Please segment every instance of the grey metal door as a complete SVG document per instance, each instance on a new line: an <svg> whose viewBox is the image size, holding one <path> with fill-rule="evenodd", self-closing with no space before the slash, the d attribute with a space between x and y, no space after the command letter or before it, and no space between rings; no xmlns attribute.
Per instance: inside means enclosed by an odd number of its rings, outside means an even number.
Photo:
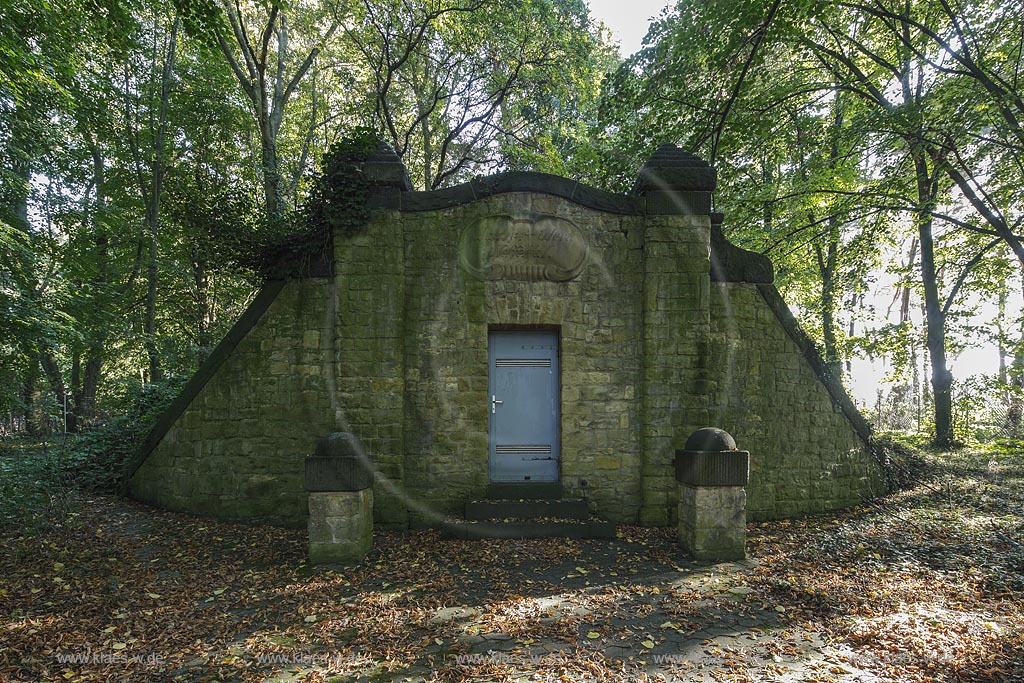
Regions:
<svg viewBox="0 0 1024 683"><path fill-rule="evenodd" d="M489 336L489 477L493 482L554 482L559 478L559 400L558 335L552 331L492 331Z"/></svg>

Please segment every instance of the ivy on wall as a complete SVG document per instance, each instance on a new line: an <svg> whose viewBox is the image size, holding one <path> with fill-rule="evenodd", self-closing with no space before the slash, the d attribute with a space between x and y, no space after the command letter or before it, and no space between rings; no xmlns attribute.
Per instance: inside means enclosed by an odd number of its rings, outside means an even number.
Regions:
<svg viewBox="0 0 1024 683"><path fill-rule="evenodd" d="M359 127L347 136L332 145L322 159L320 170L314 177L310 191L301 209L288 221L291 225L283 233L282 237L263 246L260 252L259 272L266 278L309 277L325 277L333 274L333 237L335 233L345 236L357 233L367 224L369 217L367 202L369 183L363 172L363 166L378 145L378 137L372 129Z"/></svg>

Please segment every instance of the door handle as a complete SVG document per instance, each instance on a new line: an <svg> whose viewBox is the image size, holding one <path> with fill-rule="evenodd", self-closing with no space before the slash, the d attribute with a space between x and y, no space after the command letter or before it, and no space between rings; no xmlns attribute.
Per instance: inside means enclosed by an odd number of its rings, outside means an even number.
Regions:
<svg viewBox="0 0 1024 683"><path fill-rule="evenodd" d="M500 404L504 404L502 400L497 400L495 395L492 395L492 414L496 414L496 405Z"/></svg>

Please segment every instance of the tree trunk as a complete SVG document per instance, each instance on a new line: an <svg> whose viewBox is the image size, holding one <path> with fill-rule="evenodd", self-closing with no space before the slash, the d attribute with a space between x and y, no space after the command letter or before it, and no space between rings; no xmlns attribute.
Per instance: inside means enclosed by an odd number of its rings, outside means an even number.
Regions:
<svg viewBox="0 0 1024 683"><path fill-rule="evenodd" d="M1010 394L1010 404L1008 412L1008 427L1012 436L1017 437L1024 436L1021 429L1024 418L1024 330L1022 330L1021 337L1017 343L1013 353L1013 360L1008 371L1008 383L1011 389Z"/></svg>
<svg viewBox="0 0 1024 683"><path fill-rule="evenodd" d="M15 229L26 233L30 232L28 209L32 164L34 154L32 134L35 122L34 113L23 106L14 105L12 116L13 125L10 132L10 140L6 156L9 161L12 180L11 187L14 191L9 193L10 200L7 206L2 207L8 220ZM23 261L20 265L24 266L29 265ZM21 274L27 277L30 271Z"/></svg>
<svg viewBox="0 0 1024 683"><path fill-rule="evenodd" d="M158 277L158 271L157 218L147 218L147 227L149 244L147 266L147 291L145 307L145 323L144 327L145 345L149 363L149 373L150 381L160 381L162 373L157 341L156 318L156 297Z"/></svg>
<svg viewBox="0 0 1024 683"><path fill-rule="evenodd" d="M83 378L80 403L75 407L79 421L84 423L96 417L96 397L103 363L102 348L99 349L90 349L90 354L85 366Z"/></svg>
<svg viewBox="0 0 1024 683"><path fill-rule="evenodd" d="M70 382L68 388L68 392L70 396L69 409L66 421L66 428L69 433L77 433L81 427L78 415L82 405L81 366L81 352L76 348L73 354Z"/></svg>
<svg viewBox="0 0 1024 683"><path fill-rule="evenodd" d="M996 326L996 335L998 359L998 371L997 380L1001 386L1005 387L1008 377L1006 359L1007 351L1005 343L1006 339L1005 321L1007 297L1007 293L1004 282L1000 288L998 294Z"/></svg>
<svg viewBox="0 0 1024 683"><path fill-rule="evenodd" d="M61 371L52 350L47 350L40 353L40 362L50 384L57 401L58 405L62 411L62 415L65 429L70 432L74 430L69 426L70 412L68 403L68 392Z"/></svg>
<svg viewBox="0 0 1024 683"><path fill-rule="evenodd" d="M158 266L158 253L159 215L162 190L162 183L165 173L165 146L167 129L168 107L176 56L176 43L180 20L176 15L168 37L167 49L162 69L158 119L155 134L153 162L151 172L151 191L148 198L146 210L146 223L148 238L147 284L145 327L146 348L149 362L150 380L156 382L162 380L162 375L156 327L156 303L159 271Z"/></svg>
<svg viewBox="0 0 1024 683"><path fill-rule="evenodd" d="M833 213L827 217L827 243L823 246L816 241L812 246L816 261L821 285L819 314L822 326L823 354L826 365L834 377L842 378L842 367L838 350L835 315L836 307L836 276L840 236L838 216ZM837 99L834 120L830 132L829 168L834 168L839 158L838 133L844 119ZM800 178L804 184L808 183L807 161L800 146L797 147ZM808 210L808 225L815 225L819 222L815 210ZM797 138L803 137L798 124Z"/></svg>
<svg viewBox="0 0 1024 683"><path fill-rule="evenodd" d="M28 210L32 163L34 155L32 133L34 121L34 113L23 106L14 105L12 115L13 124L6 156L9 161L12 180L8 201L0 206L0 218L4 218L14 229L25 233L31 245L31 234ZM35 417L35 394L39 363L38 352L34 350L35 339L23 338L18 340L19 351L27 361L20 389L25 432L36 436L40 430ZM12 264L12 272L17 285L26 296L34 299L37 286L34 263L30 250L19 250L16 263Z"/></svg>
<svg viewBox="0 0 1024 683"><path fill-rule="evenodd" d="M86 353L87 358L84 365L84 372L82 366L82 354L76 350L73 358L71 382L68 393L70 397L68 420L68 432L76 432L88 427L96 412L96 396L103 362L102 355L102 346L93 341Z"/></svg>
<svg viewBox="0 0 1024 683"><path fill-rule="evenodd" d="M762 202L761 209L761 225L765 235L771 235L774 228L774 209L775 202L771 198L767 198ZM773 187L776 180L775 175L768 159L766 155L762 155L760 167L762 182L764 187Z"/></svg>
<svg viewBox="0 0 1024 683"><path fill-rule="evenodd" d="M213 342L210 329L212 322L212 304L210 295L211 283L206 261L202 256L200 249L193 248L191 258L194 282L196 287L196 338L199 349L200 363L205 359Z"/></svg>
<svg viewBox="0 0 1024 683"><path fill-rule="evenodd" d="M106 231L103 214L106 209L105 161L98 144L91 144L96 202L95 200L94 246L96 251L97 273L93 281L93 290L101 292L99 300L94 301L95 307L107 310L109 303L105 290L110 286L109 265L109 237ZM76 427L83 427L95 414L95 400L105 355L105 343L108 331L101 315L101 324L89 334L85 365L80 392L75 396L74 411L76 418Z"/></svg>
<svg viewBox="0 0 1024 683"><path fill-rule="evenodd" d="M294 55L289 46L289 30L285 6L272 3L266 23L258 34L261 38L257 42L251 38L239 5L228 0L219 2L225 13L230 34L217 29L216 36L219 47L252 107L261 137L261 159L265 208L268 219L276 220L284 215L277 141L287 102L321 51L321 47L314 47L298 64L290 78L286 77L287 66ZM342 24L336 19L321 38L325 44ZM235 58L235 47L241 52L242 60ZM276 44L271 51L270 46L275 36Z"/></svg>
<svg viewBox="0 0 1024 683"><path fill-rule="evenodd" d="M930 172L927 155L920 140L913 140L911 152L915 166L917 193L917 203L915 218L921 254L921 274L923 287L926 325L926 342L931 368L931 383L934 406L935 430L933 444L938 448L949 449L953 443L952 406L952 375L947 366L945 331L945 316L939 295L934 253L932 208L937 196L937 180Z"/></svg>
<svg viewBox="0 0 1024 683"><path fill-rule="evenodd" d="M260 129L261 133L261 160L263 176L264 205L268 219L272 221L280 218L283 213L279 165L276 138L269 128L261 123Z"/></svg>
<svg viewBox="0 0 1024 683"><path fill-rule="evenodd" d="M24 418L25 431L32 436L38 436L41 432L39 424L36 419L35 410L35 400L36 382L38 374L39 360L37 353L31 356L31 361L27 369L21 385L22 399L22 406Z"/></svg>
<svg viewBox="0 0 1024 683"><path fill-rule="evenodd" d="M818 259L822 285L821 292L821 313L824 349L824 359L828 368L836 378L842 378L842 365L837 343L835 314L836 306L836 273L839 237L838 222L837 218L830 218L829 223L829 234L826 254L822 255L820 246L815 245L815 249Z"/></svg>
<svg viewBox="0 0 1024 683"><path fill-rule="evenodd" d="M835 313L837 300L836 293L837 285L836 281L840 240L839 217L833 212L828 221L828 243L824 259L818 251L818 257L822 278L822 312L823 338L826 364L836 378L842 378L842 365L837 343ZM841 90L837 90L833 120L830 128L829 167L833 172L840 163L840 137L844 124L844 110Z"/></svg>

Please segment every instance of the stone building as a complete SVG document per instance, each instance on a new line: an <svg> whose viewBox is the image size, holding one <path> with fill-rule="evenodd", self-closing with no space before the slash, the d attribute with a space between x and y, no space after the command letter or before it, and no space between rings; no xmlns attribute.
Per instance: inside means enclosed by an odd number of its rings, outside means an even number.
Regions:
<svg viewBox="0 0 1024 683"><path fill-rule="evenodd" d="M710 213L715 169L671 145L664 145L646 163L630 195L610 194L558 176L508 172L444 190L414 193L398 157L382 149L363 166L371 187L371 219L361 233L335 237L319 268L301 277L269 281L149 436L134 463L128 489L135 498L169 509L288 525L306 523L303 460L320 436L337 431L354 432L376 464L375 515L378 526L430 526L504 483L506 493L556 486L566 498L585 498L592 512L614 522L665 525L674 522L676 499L672 458L692 431L709 425L725 429L751 454L747 509L750 519L780 518L848 506L882 490L881 469L868 446L869 428L797 324L772 283L772 266L765 257L734 247L721 235L721 216Z"/></svg>

